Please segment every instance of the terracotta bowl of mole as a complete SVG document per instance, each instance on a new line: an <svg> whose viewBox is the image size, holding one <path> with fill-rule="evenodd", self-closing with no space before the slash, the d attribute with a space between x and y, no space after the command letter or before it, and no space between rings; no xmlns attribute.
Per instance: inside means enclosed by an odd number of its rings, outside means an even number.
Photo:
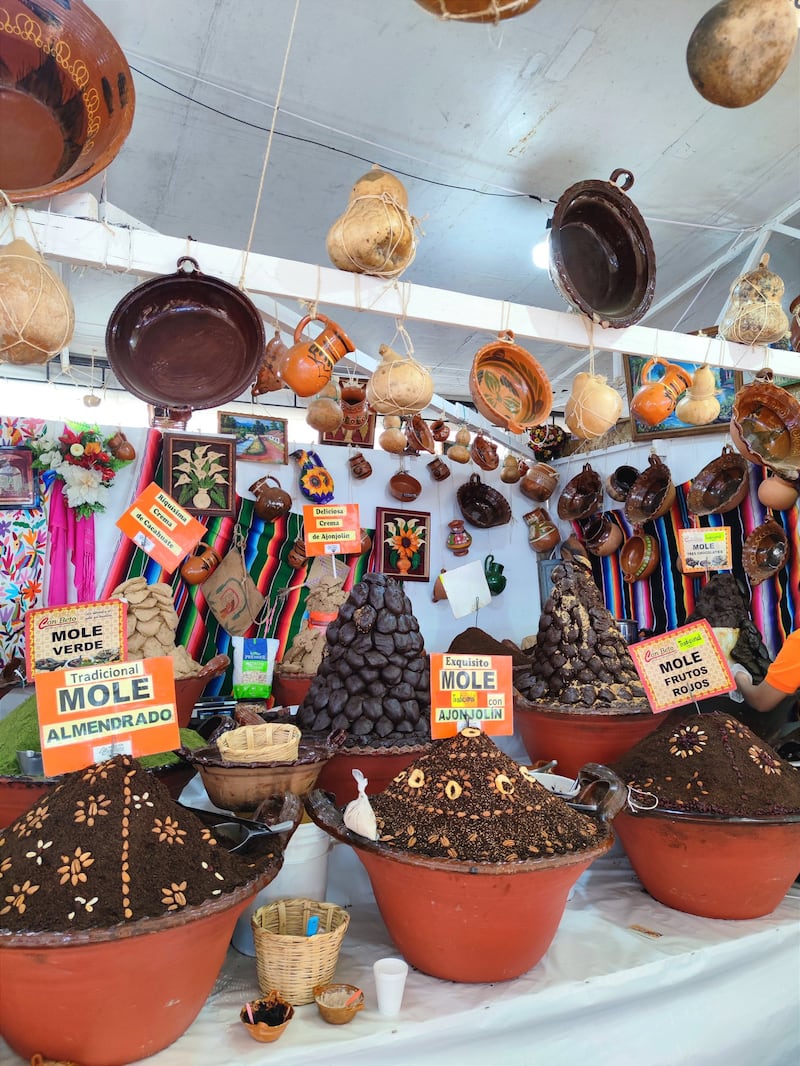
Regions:
<svg viewBox="0 0 800 1066"><path fill-rule="evenodd" d="M512 980L533 968L549 949L563 914L569 890L591 863L611 847L614 835L605 817L598 842L593 848L552 857L504 864L433 858L362 837L343 826L342 813L329 796L317 789L305 801L312 820L337 840L352 846L367 871L380 912L396 947L409 964L431 976L464 983ZM622 783L603 766L608 784L608 818L612 817Z"/></svg>
<svg viewBox="0 0 800 1066"><path fill-rule="evenodd" d="M294 1015L294 1006L275 991L271 991L267 996L249 1002L242 1007L239 1014L240 1020L251 1037L258 1042L267 1043L277 1041L286 1029Z"/></svg>
<svg viewBox="0 0 800 1066"><path fill-rule="evenodd" d="M638 877L649 894L665 905L690 914L719 919L750 919L770 914L781 902L800 871L800 813L760 818L738 818L659 809L633 812L626 809L618 815L615 824L624 848Z"/></svg>
<svg viewBox="0 0 800 1066"><path fill-rule="evenodd" d="M356 986L349 984L328 984L314 987L314 998L321 1016L328 1024L348 1024L358 1012L364 1009L364 992Z"/></svg>

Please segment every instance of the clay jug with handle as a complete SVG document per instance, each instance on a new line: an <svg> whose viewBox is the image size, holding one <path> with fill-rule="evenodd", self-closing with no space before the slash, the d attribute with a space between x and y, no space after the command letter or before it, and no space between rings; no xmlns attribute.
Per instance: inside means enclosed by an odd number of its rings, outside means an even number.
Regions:
<svg viewBox="0 0 800 1066"><path fill-rule="evenodd" d="M484 572L491 595L499 595L506 587L507 579L503 573L503 565L495 561L493 555L488 555L485 560L484 565Z"/></svg>
<svg viewBox="0 0 800 1066"><path fill-rule="evenodd" d="M330 380L334 366L346 355L355 351L355 345L336 323L321 314L305 316L297 325L294 332L294 344L285 356L281 370L281 377L284 384L294 391L297 396L306 397L316 394ZM303 329L313 321L321 322L324 328L314 340L302 341Z"/></svg>
<svg viewBox="0 0 800 1066"><path fill-rule="evenodd" d="M636 393L630 403L630 410L637 420L652 427L657 425L673 414L679 398L693 383L692 375L682 367L667 362L659 358L652 358L647 361L642 368L640 376L642 386ZM662 373L656 377L651 376L656 367L662 368Z"/></svg>
<svg viewBox="0 0 800 1066"><path fill-rule="evenodd" d="M282 489L278 480L271 476L265 476L260 478L250 486L249 490L256 495L254 509L258 517L267 522L273 522L287 514L291 508L291 495ZM274 482L274 486L270 486L269 482Z"/></svg>
<svg viewBox="0 0 800 1066"><path fill-rule="evenodd" d="M198 554L190 555L183 563L181 567L181 576L186 583L194 586L202 583L210 576L222 560L216 550L205 542L201 542L197 547L202 550Z"/></svg>

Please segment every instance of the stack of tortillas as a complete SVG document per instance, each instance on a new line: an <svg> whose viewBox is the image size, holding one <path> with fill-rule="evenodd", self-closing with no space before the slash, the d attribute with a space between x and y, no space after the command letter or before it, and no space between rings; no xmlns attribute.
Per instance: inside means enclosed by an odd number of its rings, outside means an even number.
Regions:
<svg viewBox="0 0 800 1066"><path fill-rule="evenodd" d="M195 676L202 669L201 665L192 659L184 646L176 644L175 636L179 618L174 607L171 589L167 585L159 583L150 585L143 576L128 579L116 587L111 594L111 598L119 598L127 602L128 657L132 659L156 657L168 655L174 659L174 677L178 679Z"/></svg>

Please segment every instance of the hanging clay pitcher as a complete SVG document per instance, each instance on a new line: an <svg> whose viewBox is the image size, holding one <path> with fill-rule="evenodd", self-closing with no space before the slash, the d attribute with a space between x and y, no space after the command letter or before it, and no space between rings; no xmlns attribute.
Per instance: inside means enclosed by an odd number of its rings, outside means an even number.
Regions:
<svg viewBox="0 0 800 1066"><path fill-rule="evenodd" d="M367 400L372 410L379 414L392 415L408 415L418 413L428 406L433 395L433 380L429 371L409 355L402 355L387 345L380 345L379 352L382 361L371 376L366 387Z"/></svg>
<svg viewBox="0 0 800 1066"><path fill-rule="evenodd" d="M276 327L273 338L266 345L264 355L258 370L256 382L251 386L251 394L253 398L268 392L279 391L283 386L280 374L283 361L288 353L288 349L281 339L280 331Z"/></svg>
<svg viewBox="0 0 800 1066"><path fill-rule="evenodd" d="M583 372L577 374L573 382L571 394L565 406L565 420L572 434L581 439L595 439L601 436L614 426L619 418L622 410L622 399L618 392L608 385L605 377Z"/></svg>
<svg viewBox="0 0 800 1066"><path fill-rule="evenodd" d="M636 393L630 403L631 414L640 422L652 427L658 425L674 413L679 398L692 384L692 375L682 367L657 357L649 359L643 366L640 375L641 387ZM661 370L657 377L653 377L653 371Z"/></svg>
<svg viewBox="0 0 800 1066"><path fill-rule="evenodd" d="M405 433L401 428L401 418L398 416L386 416L383 420L384 430L380 435L378 439L379 446L386 451L395 454L401 454L405 452L407 445L407 438Z"/></svg>
<svg viewBox="0 0 800 1066"><path fill-rule="evenodd" d="M470 459L470 452L469 448L471 437L469 430L463 424L456 433L455 438L455 442L447 452L447 457L453 461L463 464L469 463Z"/></svg>
<svg viewBox="0 0 800 1066"><path fill-rule="evenodd" d="M528 528L528 542L536 553L549 551L557 545L561 539L558 529L545 508L537 508L522 516Z"/></svg>
<svg viewBox="0 0 800 1066"><path fill-rule="evenodd" d="M309 403L306 409L306 421L308 425L322 433L335 433L342 425L345 416L340 403L340 390L338 384L333 378Z"/></svg>
<svg viewBox="0 0 800 1066"><path fill-rule="evenodd" d="M301 493L314 504L328 504L334 497L334 479L324 466L321 458L315 451L298 449L289 456L297 462L300 469L299 484Z"/></svg>
<svg viewBox="0 0 800 1066"><path fill-rule="evenodd" d="M294 344L287 353L281 371L282 382L301 397L313 396L330 380L334 366L346 355L355 351L354 344L335 322L320 313L306 316L297 324L294 333ZM311 321L321 322L324 328L314 340L302 341L302 332Z"/></svg>
<svg viewBox="0 0 800 1066"><path fill-rule="evenodd" d="M249 491L255 494L254 510L258 517L265 521L273 522L287 514L291 507L291 496L281 488L279 481L273 476L262 476L249 487ZM273 481L274 485L268 483Z"/></svg>
<svg viewBox="0 0 800 1066"><path fill-rule="evenodd" d="M768 270L769 255L764 253L757 268L739 276L732 285L728 304L725 309L718 333L727 340L747 345L769 345L782 339L789 329L789 322L780 302L784 292L784 284L781 278Z"/></svg>
<svg viewBox="0 0 800 1066"><path fill-rule="evenodd" d="M492 596L499 595L506 588L507 580L503 573L504 567L501 563L496 562L493 555L488 555L485 560L484 565L484 572L489 589Z"/></svg>
<svg viewBox="0 0 800 1066"><path fill-rule="evenodd" d="M181 576L186 583L193 586L201 584L214 572L221 562L221 558L214 548L202 541L197 547L203 549L199 554L190 555L183 563L180 570Z"/></svg>

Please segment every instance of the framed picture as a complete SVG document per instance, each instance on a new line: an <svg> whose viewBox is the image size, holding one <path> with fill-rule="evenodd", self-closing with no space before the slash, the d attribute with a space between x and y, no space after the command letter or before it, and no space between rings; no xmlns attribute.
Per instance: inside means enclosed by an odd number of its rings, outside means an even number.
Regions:
<svg viewBox="0 0 800 1066"><path fill-rule="evenodd" d="M188 433L163 433L164 453L163 458L164 488L185 510L196 516L234 516L236 508L235 477L235 439L231 437L200 435Z"/></svg>
<svg viewBox="0 0 800 1066"><path fill-rule="evenodd" d="M431 513L383 508L376 508L376 537L378 541L377 568L379 572L406 580L429 581L429 567L431 523Z"/></svg>
<svg viewBox="0 0 800 1066"><path fill-rule="evenodd" d="M671 361L653 357L626 355L624 364L633 440L639 440L725 432L729 426L734 395L741 384L741 374L729 368L709 367L714 376L714 394L721 407L714 420L703 425L695 425L681 421L675 412L678 401L692 382L694 374L701 364Z"/></svg>
<svg viewBox="0 0 800 1066"><path fill-rule="evenodd" d="M365 423L360 427L353 429L343 425L335 431L320 431L319 436L319 443L329 445L354 445L360 448L374 448L377 416L374 412L370 412Z"/></svg>
<svg viewBox="0 0 800 1066"><path fill-rule="evenodd" d="M231 434L235 437L235 452L237 460L279 465L286 465L288 461L288 422L284 419L265 416L218 411L218 429L220 433Z"/></svg>
<svg viewBox="0 0 800 1066"><path fill-rule="evenodd" d="M39 502L38 481L33 465L33 453L27 448L0 447L0 509L23 509L37 507Z"/></svg>

